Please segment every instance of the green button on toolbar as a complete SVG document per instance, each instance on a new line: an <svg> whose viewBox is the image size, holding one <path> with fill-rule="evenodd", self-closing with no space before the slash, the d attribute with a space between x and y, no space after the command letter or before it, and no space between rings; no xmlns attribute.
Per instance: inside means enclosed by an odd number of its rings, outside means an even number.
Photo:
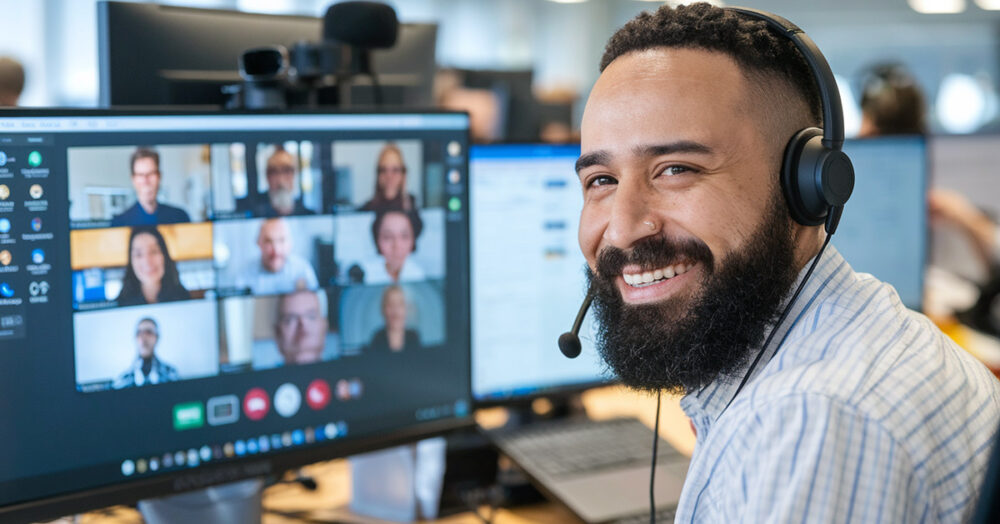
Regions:
<svg viewBox="0 0 1000 524"><path fill-rule="evenodd" d="M204 425L205 416L203 407L200 402L190 402L175 405L173 409L173 419L174 429L179 431L196 428L200 427Z"/></svg>

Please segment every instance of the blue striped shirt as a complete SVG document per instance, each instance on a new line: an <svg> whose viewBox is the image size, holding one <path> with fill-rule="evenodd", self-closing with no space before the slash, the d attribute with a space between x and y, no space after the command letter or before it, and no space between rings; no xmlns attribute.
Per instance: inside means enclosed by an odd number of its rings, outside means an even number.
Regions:
<svg viewBox="0 0 1000 524"><path fill-rule="evenodd" d="M751 380L726 410L742 376L716 382L683 398L681 404L696 426L697 442L677 511L676 522L961 522L971 518L1000 421L1000 383L978 362L957 346L924 316L906 309L893 288L868 275L855 273L831 244L773 339Z"/></svg>

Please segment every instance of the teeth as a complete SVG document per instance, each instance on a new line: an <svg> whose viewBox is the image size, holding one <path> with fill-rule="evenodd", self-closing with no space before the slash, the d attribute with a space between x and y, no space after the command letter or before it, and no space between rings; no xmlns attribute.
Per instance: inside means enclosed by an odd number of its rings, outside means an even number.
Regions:
<svg viewBox="0 0 1000 524"><path fill-rule="evenodd" d="M624 274L622 276L626 284L635 287L641 287L665 279L669 279L687 272L693 267L693 264L686 264L682 263L642 273Z"/></svg>

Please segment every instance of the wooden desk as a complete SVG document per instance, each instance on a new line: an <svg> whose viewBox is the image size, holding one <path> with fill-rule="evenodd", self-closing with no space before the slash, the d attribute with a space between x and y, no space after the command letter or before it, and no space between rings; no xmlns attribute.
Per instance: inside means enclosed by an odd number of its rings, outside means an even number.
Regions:
<svg viewBox="0 0 1000 524"><path fill-rule="evenodd" d="M266 524L284 524L339 520L361 524L392 524L381 520L355 515L347 509L351 494L350 469L346 460L340 459L303 467L304 473L316 479L318 486L316 491L310 492L295 484L283 484L269 487L264 493L264 507L290 513L307 512L310 518L287 517L274 513L265 513L262 520ZM591 418L603 419L619 416L634 416L648 426L653 428L656 396L634 392L618 387L609 387L587 391L581 400ZM687 418L679 407L679 397L664 395L660 414L660 435L683 453L690 456L695 440ZM493 521L497 524L525 524L563 522L575 522L574 517L566 510L555 504L546 503L538 505L496 510ZM82 524L103 523L139 524L143 520L133 509L116 507L83 515L78 522ZM502 408L495 408L477 413L477 421L488 427L502 424L507 415ZM472 511L435 520L439 524L478 524L482 522ZM480 512L486 515L488 508L481 508Z"/></svg>

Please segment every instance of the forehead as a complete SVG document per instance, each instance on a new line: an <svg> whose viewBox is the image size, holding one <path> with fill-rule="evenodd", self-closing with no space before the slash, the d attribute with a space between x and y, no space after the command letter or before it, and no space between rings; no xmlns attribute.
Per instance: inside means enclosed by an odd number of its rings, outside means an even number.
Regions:
<svg viewBox="0 0 1000 524"><path fill-rule="evenodd" d="M387 229L395 231L405 230L409 231L410 227L409 219L403 213L390 213L385 216L381 225L380 230L385 230Z"/></svg>
<svg viewBox="0 0 1000 524"><path fill-rule="evenodd" d="M271 237L286 236L287 232L287 227L285 223L279 219L275 221L265 221L261 227L261 235Z"/></svg>
<svg viewBox="0 0 1000 524"><path fill-rule="evenodd" d="M401 162L402 159L400 154L397 150L393 149L386 149L382 151L379 157L379 161L382 162L388 161L391 162Z"/></svg>
<svg viewBox="0 0 1000 524"><path fill-rule="evenodd" d="M146 170L155 169L157 165L156 161L150 157L139 157L134 161L133 168L136 170Z"/></svg>
<svg viewBox="0 0 1000 524"><path fill-rule="evenodd" d="M289 152L285 151L280 151L275 153L268 159L267 163L268 165L277 164L294 164L294 160L292 156Z"/></svg>
<svg viewBox="0 0 1000 524"><path fill-rule="evenodd" d="M310 292L298 293L285 297L282 303L282 309L287 312L293 310L302 311L300 310L318 308L319 304L319 301L315 294Z"/></svg>
<svg viewBox="0 0 1000 524"><path fill-rule="evenodd" d="M152 321L148 320L143 320L141 321L140 321L137 327L140 328L151 328L155 330L156 326Z"/></svg>
<svg viewBox="0 0 1000 524"><path fill-rule="evenodd" d="M144 232L136 235L133 239L133 247L137 247L142 246L142 247L157 246L157 240L153 235L149 233Z"/></svg>
<svg viewBox="0 0 1000 524"><path fill-rule="evenodd" d="M626 54L611 63L600 76L592 91L585 110L582 125L582 146L584 152L600 149L609 151L638 149L646 145L685 140L719 146L718 141L725 141L727 134L753 127L750 111L750 85L742 71L733 59L722 53L697 49L671 48L655 48Z"/></svg>

